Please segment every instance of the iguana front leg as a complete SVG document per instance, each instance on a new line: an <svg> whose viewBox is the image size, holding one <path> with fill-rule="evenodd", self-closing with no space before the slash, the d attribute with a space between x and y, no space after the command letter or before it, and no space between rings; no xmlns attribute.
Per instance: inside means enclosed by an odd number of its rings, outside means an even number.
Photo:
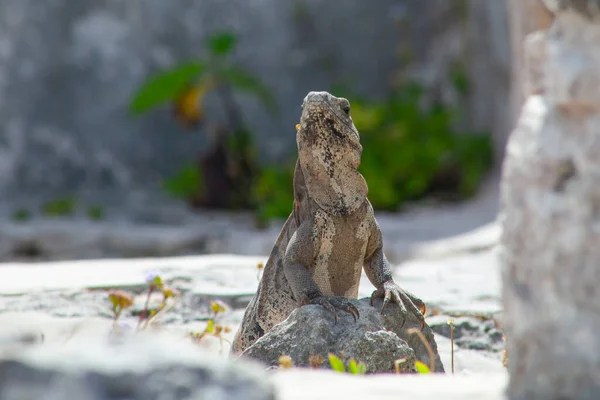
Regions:
<svg viewBox="0 0 600 400"><path fill-rule="evenodd" d="M300 305L311 304L318 304L333 313L335 322L337 322L337 317L336 310L342 310L351 314L355 321L359 317L359 313L357 309L347 298L340 296L325 296L311 277L309 266L313 265L317 252L317 243L319 239L319 235L314 226L308 221L304 221L291 238L286 249L284 261L284 272L295 298L299 301Z"/></svg>
<svg viewBox="0 0 600 400"><path fill-rule="evenodd" d="M422 301L412 294L398 286L393 280L391 267L383 251L381 231L375 222L374 230L369 240L367 248L367 256L365 259L364 269L367 276L376 289L372 294L371 299L372 306L375 298L383 298L382 312L391 299L399 306L404 316L409 311L417 316L422 330L424 326L424 315L426 311L425 305Z"/></svg>

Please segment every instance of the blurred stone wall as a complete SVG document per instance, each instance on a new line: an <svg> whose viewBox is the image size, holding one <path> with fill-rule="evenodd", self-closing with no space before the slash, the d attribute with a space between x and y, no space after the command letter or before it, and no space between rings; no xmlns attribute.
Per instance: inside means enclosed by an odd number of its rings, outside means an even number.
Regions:
<svg viewBox="0 0 600 400"><path fill-rule="evenodd" d="M175 122L168 107L137 119L129 117L126 106L134 89L150 72L202 54L204 37L219 30L230 30L240 37L234 60L255 74L273 91L282 112L274 119L253 98L240 97L244 115L259 139L263 160L280 160L294 151L294 126L299 116L301 100L309 90L329 90L334 83L348 82L362 94L375 98L383 96L399 67L432 85L446 81L449 68L458 61L465 64L472 89L466 103L468 111L466 123L471 128L493 131L499 156L510 128L510 46L505 3L497 0L380 0L376 3L354 0L341 3L322 0L228 0L0 0L0 202L71 193L100 193L108 198L136 190L153 192L161 179L170 175L195 159L206 146L204 131L186 132ZM209 98L207 110L214 122L222 118L218 104ZM411 53L411 65L404 65L399 55Z"/></svg>

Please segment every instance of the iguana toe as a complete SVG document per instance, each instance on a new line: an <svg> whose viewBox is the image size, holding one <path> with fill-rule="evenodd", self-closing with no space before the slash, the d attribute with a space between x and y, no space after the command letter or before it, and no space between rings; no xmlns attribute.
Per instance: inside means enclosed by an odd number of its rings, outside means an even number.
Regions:
<svg viewBox="0 0 600 400"><path fill-rule="evenodd" d="M337 323L337 316L336 312L338 309L347 312L353 316L355 322L361 316L358 310L347 298L339 296L320 296L313 299L308 303L313 304L318 304L322 306L329 311L333 313L334 317L334 322Z"/></svg>

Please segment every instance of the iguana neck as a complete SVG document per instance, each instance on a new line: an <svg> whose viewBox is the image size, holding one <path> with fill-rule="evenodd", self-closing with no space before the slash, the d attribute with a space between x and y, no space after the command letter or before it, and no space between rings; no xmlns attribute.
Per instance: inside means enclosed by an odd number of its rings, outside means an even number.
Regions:
<svg viewBox="0 0 600 400"><path fill-rule="evenodd" d="M317 144L299 145L299 157L296 167L296 176L295 180L303 184L295 184L295 197L307 197L315 201L323 210L332 215L345 216L350 215L360 207L367 198L368 190L367 184L363 176L354 168L349 166L349 162L343 154L333 156L326 151L322 151L322 147Z"/></svg>

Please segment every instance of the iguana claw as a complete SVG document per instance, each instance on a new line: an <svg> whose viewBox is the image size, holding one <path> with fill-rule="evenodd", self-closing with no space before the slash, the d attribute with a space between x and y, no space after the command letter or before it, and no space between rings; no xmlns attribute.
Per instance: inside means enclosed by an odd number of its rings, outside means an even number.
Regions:
<svg viewBox="0 0 600 400"><path fill-rule="evenodd" d="M426 310L426 306L420 299L408 292L400 288L399 286L392 282L389 281L384 283L382 287L372 293L371 298L371 305L374 305L374 298L383 298L383 305L381 311L383 311L391 299L397 304L400 309L402 314L406 316L409 311L416 316L419 321L421 330L423 330L425 322L424 317ZM405 325L406 317L402 324Z"/></svg>
<svg viewBox="0 0 600 400"><path fill-rule="evenodd" d="M341 310L350 313L353 317L355 322L360 315L358 310L347 298L339 296L320 296L310 300L309 299L309 304L317 304L323 306L327 310L333 313L334 317L334 323L337 323L337 315L336 310Z"/></svg>

